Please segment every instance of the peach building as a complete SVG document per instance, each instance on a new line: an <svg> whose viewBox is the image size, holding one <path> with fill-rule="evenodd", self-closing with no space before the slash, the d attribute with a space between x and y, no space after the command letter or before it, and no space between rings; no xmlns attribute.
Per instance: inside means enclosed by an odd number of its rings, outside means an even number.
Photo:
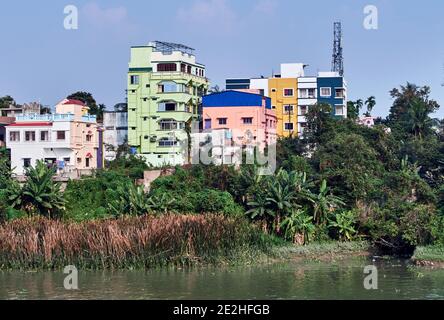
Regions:
<svg viewBox="0 0 444 320"><path fill-rule="evenodd" d="M14 122L6 127L6 143L11 152L11 165L14 169L14 173L20 176L24 174L26 167L35 166L37 160L43 160L49 165L56 166L59 174L68 174L72 172L79 174L87 174L90 170L101 168L103 163L103 136L101 127L97 124L96 117L88 114L89 109L82 101L65 99L56 106L54 114L30 114L17 116Z"/></svg>
<svg viewBox="0 0 444 320"><path fill-rule="evenodd" d="M254 144L258 146L263 150L267 145L276 143L276 126L277 120L275 112L271 107L271 102L270 98L254 93L235 91L226 91L208 95L203 97L203 112L204 130L229 130L233 144L241 145Z"/></svg>

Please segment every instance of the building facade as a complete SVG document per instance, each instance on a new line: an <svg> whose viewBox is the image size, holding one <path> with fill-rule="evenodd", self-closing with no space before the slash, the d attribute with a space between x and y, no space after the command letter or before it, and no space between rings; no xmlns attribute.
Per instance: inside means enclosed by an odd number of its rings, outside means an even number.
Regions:
<svg viewBox="0 0 444 320"><path fill-rule="evenodd" d="M333 116L341 118L347 118L347 85L343 77L336 72L319 72L317 79L318 95L318 103L330 104L331 110Z"/></svg>
<svg viewBox="0 0 444 320"><path fill-rule="evenodd" d="M276 143L276 134L277 118L275 112L271 107L271 99L262 95L252 93L236 91L225 91L223 92L211 94L203 97L203 111L204 131L228 130L234 145L240 146L253 145L258 147L262 151L269 145Z"/></svg>
<svg viewBox="0 0 444 320"><path fill-rule="evenodd" d="M192 122L201 120L201 97L206 94L209 86L209 81L206 77L205 66L196 62L194 50L183 45L156 41L146 46L131 47L131 60L129 64L128 83L128 141L134 153L142 155L148 163L154 166L184 164L187 160L185 149L188 137L187 128Z"/></svg>
<svg viewBox="0 0 444 320"><path fill-rule="evenodd" d="M117 152L118 147L128 143L128 117L127 104L119 104L114 107L114 111L104 111L103 123L105 131L104 132L104 139L105 149L104 154L105 160L110 161L114 160L116 158Z"/></svg>
<svg viewBox="0 0 444 320"><path fill-rule="evenodd" d="M15 122L6 127L7 146L11 154L11 165L13 172L19 176L24 175L26 167L35 166L38 160L43 160L49 165L56 166L60 175L74 172L84 174L93 169L101 168L103 163L101 140L102 132L101 127L97 124L96 117L88 114L88 107L81 101L65 99L57 105L55 114L29 114L16 116Z"/></svg>
<svg viewBox="0 0 444 320"><path fill-rule="evenodd" d="M332 115L336 117L347 117L346 102L347 104L347 86L344 78L333 72L319 72L317 76L310 77L305 75L305 69L306 65L302 63L289 63L285 64L281 64L280 74L274 75L268 78L236 79L226 79L226 89L244 91L259 90L259 92L271 98L272 108L276 110L277 122L277 133L279 137L298 136L302 135L307 124L305 116L311 106L317 103L327 103L331 105L332 109Z"/></svg>

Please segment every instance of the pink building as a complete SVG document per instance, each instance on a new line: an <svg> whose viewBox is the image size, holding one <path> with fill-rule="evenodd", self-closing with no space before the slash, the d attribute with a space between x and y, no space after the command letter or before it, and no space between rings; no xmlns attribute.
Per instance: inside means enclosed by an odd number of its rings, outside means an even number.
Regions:
<svg viewBox="0 0 444 320"><path fill-rule="evenodd" d="M209 95L203 97L203 112L204 130L218 130L227 129L231 131L231 137L233 144L242 145L257 144L262 150L265 146L276 143L276 128L277 118L275 112L271 107L271 99L259 94L236 91L223 91L225 92L216 93Z"/></svg>

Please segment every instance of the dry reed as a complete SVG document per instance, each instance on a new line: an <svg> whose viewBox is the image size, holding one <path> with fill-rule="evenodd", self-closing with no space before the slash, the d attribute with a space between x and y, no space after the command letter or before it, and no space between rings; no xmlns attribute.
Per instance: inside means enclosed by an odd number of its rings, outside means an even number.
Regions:
<svg viewBox="0 0 444 320"><path fill-rule="evenodd" d="M77 223L52 220L40 217L10 221L0 224L0 268L16 268L31 269L46 268L53 269L71 265L81 268L97 269L112 268L146 268L170 265L192 265L198 263L215 263L223 261L230 261L239 257L253 256L258 253L266 251L268 247L265 239L260 232L241 219L229 218L217 215L177 215L170 214L159 217L128 217L115 220L102 220Z"/></svg>

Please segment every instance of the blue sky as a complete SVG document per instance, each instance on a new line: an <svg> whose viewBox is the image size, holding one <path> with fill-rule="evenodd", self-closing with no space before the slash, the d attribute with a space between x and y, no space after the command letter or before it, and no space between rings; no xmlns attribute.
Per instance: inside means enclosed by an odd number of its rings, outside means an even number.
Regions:
<svg viewBox="0 0 444 320"><path fill-rule="evenodd" d="M444 105L444 89L441 84L444 80L444 42L441 36L444 30L444 2L440 0L417 1L387 0L364 1L358 0L313 0L309 1L289 0L226 0L102 1L48 0L42 1L1 1L0 37L2 41L0 60L0 96L10 94L20 103L38 101L51 106L72 92L83 90L91 92L99 103L104 103L109 107L124 100L130 45L147 44L151 39L183 43L196 49L198 61L205 64L212 83L224 87L224 78L269 75L273 70L277 71L281 62L303 62L309 64L308 74L330 70L333 38L332 24L336 20L342 21L344 30L345 73L349 86L349 98L353 100L375 95L378 102L373 114L386 116L391 103L388 91L408 81L421 85L429 85L432 89L432 97ZM79 8L79 30L64 30L64 7L71 3ZM363 27L364 7L369 4L377 6L379 14L379 30L367 30ZM444 117L444 106L437 116Z"/></svg>

